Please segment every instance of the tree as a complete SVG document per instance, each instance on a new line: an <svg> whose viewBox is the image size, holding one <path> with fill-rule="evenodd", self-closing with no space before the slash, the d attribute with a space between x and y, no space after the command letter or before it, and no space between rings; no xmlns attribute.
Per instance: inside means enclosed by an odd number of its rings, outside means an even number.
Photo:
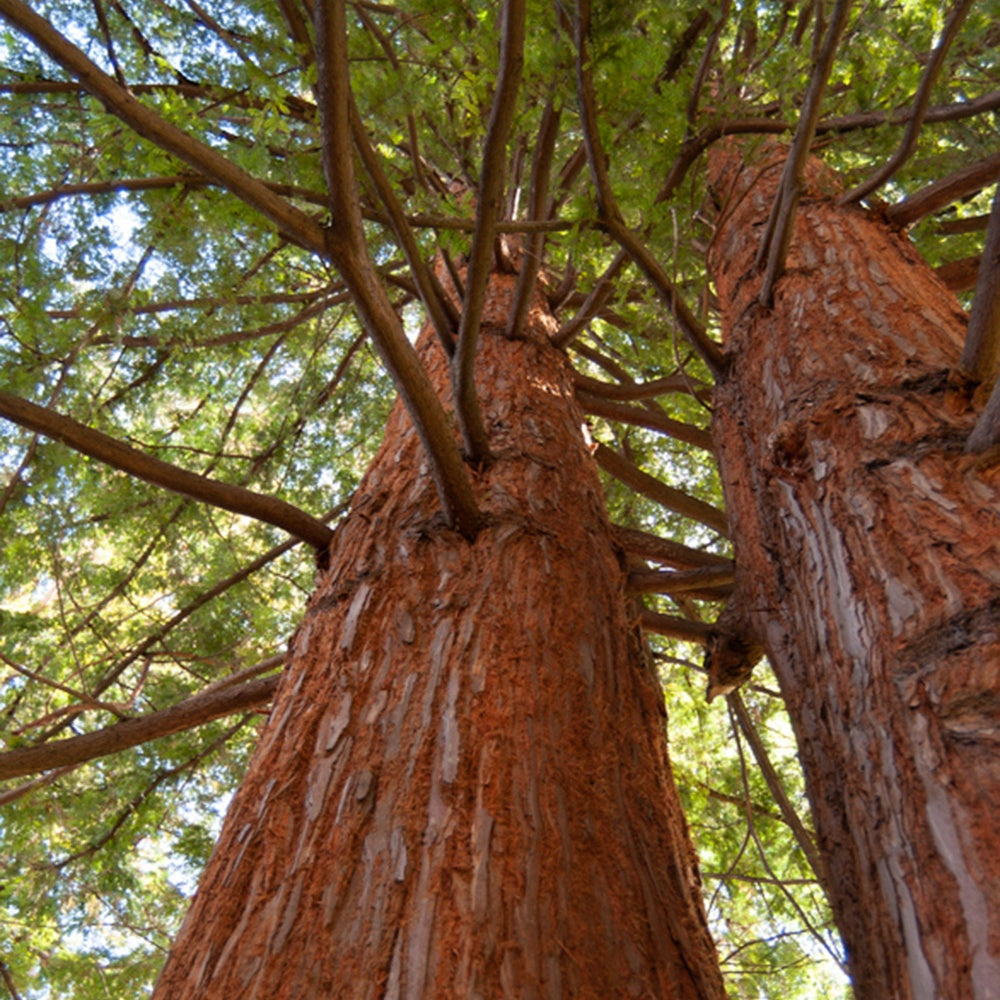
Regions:
<svg viewBox="0 0 1000 1000"><path fill-rule="evenodd" d="M865 213L839 207L829 194L834 181L813 163L797 217L785 273L770 309L760 305L754 262L759 243L749 235L766 221L784 160L758 156L751 172L721 158L716 185L735 202L713 248L725 337L735 362L716 391L716 440L737 546L737 586L749 629L766 646L796 724L834 911L848 947L854 984L861 996L989 996L1000 977L988 916L999 908L991 870L997 771L984 731L992 726L1000 636L997 630L997 486L981 462L964 451L974 419L965 381L954 377L963 346L965 315L908 242Z"/></svg>
<svg viewBox="0 0 1000 1000"><path fill-rule="evenodd" d="M650 663L672 674L672 725L691 717L702 735L711 717L677 703L683 642L707 647L711 693L726 692L735 732L755 750L761 772L712 759L714 801L733 799L748 818L743 841L801 853L764 877L790 895L772 897L771 966L788 960L780 942L809 904L788 889L812 867L827 886L861 994L923 996L958 952L954 995L985 995L996 947L985 930L993 901L968 874L993 836L977 818L957 867L944 820L976 806L970 788L995 789L982 735L994 725L988 659L997 603L987 518L995 506L989 393L997 372L996 211L982 252L998 164L993 139L996 15L990 6L871 5L613 6L481 5L276 4L36 5L0 0L5 106L3 416L20 426L4 443L4 710L5 840L29 861L5 904L16 947L0 970L12 995L29 979L85 997L91 984L54 936L70 914L114 914L100 973L150 977L161 962L117 935L171 925L185 901L168 886L186 856L198 871L215 836L205 819L242 773L255 708L274 706L161 989L170 996L185 965L200 983L235 975L330 990L329 945L363 988L432 993L444 988L608 994L618 983L661 995L718 995L720 987L679 800L695 805L696 783L671 780ZM943 290L912 261L919 250L967 299L982 255L964 349L957 305L932 312L945 347L893 316L895 349L873 389L866 369L836 370L843 342L805 310L786 314L816 257L823 302L841 302L855 234L810 251L809 224L840 194L803 187L810 146L859 184L848 195L909 237L877 244L900 301ZM914 519L962 568L901 632L874 595L888 544L851 546L852 583L813 599L823 580L845 580L829 531L860 534L880 518L893 527ZM856 497L858 462L884 485L902 461L862 443L904 404L920 414L878 447L941 435L954 445L919 457L909 481L792 531L789 516L828 475ZM818 851L765 752L777 698L758 684L749 709L737 692L763 647L774 664L796 731L817 822ZM712 931L748 954L734 870L712 871L733 823L708 831L691 815L699 848L731 906ZM978 653L947 649L934 676L905 665L946 614ZM825 358L823 410L772 405L760 385L815 395L815 382L792 364L803 348ZM883 907L885 831L899 829L915 853L887 880L929 907ZM885 726L901 763L884 771L896 797L866 798L873 742ZM926 463L965 494L935 520L919 521ZM871 640L857 656L849 628L820 643L859 606ZM906 962L874 970L867 941L905 952ZM769 181L774 151L758 137L787 135L780 186ZM151 885L148 844L175 852ZM887 311L868 307L850 329L854 339ZM33 905L52 922L26 930L15 923ZM721 139L747 134L738 171ZM721 512L711 454L717 449L729 518ZM949 671L969 681L971 702L951 693ZM142 865L127 861L127 837L147 844ZM599 504L593 464L601 468L612 527ZM316 585L295 539L318 551ZM385 371L402 400L387 421ZM42 822L32 806L43 787L53 798ZM767 989L744 967L733 988ZM716 246L714 285L705 276L707 245ZM80 844L64 829L95 819ZM720 165L706 188L706 152ZM852 414L845 441L830 428ZM287 657L274 644L296 628ZM818 552L805 573L795 552Z"/></svg>

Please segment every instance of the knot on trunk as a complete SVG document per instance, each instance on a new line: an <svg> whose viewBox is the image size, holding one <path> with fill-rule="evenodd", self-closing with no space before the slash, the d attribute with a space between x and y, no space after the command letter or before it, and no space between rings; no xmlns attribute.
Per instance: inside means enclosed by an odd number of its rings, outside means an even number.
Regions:
<svg viewBox="0 0 1000 1000"><path fill-rule="evenodd" d="M738 595L734 595L707 636L706 649L703 665L708 674L707 700L710 704L714 698L732 693L749 678L756 664L763 658L764 649L749 633L749 626L738 599Z"/></svg>

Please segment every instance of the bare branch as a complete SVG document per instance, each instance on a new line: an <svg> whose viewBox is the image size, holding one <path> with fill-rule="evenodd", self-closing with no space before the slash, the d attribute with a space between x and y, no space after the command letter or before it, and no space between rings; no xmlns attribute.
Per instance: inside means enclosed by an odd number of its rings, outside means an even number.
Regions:
<svg viewBox="0 0 1000 1000"><path fill-rule="evenodd" d="M734 575L732 567L706 567L686 571L634 570L629 573L626 586L629 593L642 594L687 594L708 599L723 599L732 591Z"/></svg>
<svg viewBox="0 0 1000 1000"><path fill-rule="evenodd" d="M656 408L641 408L591 395L583 390L577 389L576 396L585 412L611 420L647 428L667 435L677 440L683 441L710 452L714 452L714 446L710 432L702 428L670 418Z"/></svg>
<svg viewBox="0 0 1000 1000"><path fill-rule="evenodd" d="M295 0L276 0L291 38L296 47L301 53L300 57L305 66L312 65L315 59L312 47L312 42L307 21L302 15Z"/></svg>
<svg viewBox="0 0 1000 1000"><path fill-rule="evenodd" d="M605 228L630 255L649 280L690 344L716 378L725 370L725 358L719 345L710 338L702 325L685 302L659 263L650 251L620 219L613 219L605 222Z"/></svg>
<svg viewBox="0 0 1000 1000"><path fill-rule="evenodd" d="M758 297L759 302L768 308L772 303L774 284L783 272L792 233L794 218L800 196L805 166L813 139L823 96L841 38L845 29L851 0L837 0L821 50L812 71L796 131L756 260L756 266L765 271Z"/></svg>
<svg viewBox="0 0 1000 1000"><path fill-rule="evenodd" d="M365 241L353 167L350 116L351 99L346 48L346 20L343 0L317 0L315 7L318 92L321 117L324 168L329 190L331 222L324 247L342 275L366 328L394 382L423 443L446 518L466 537L474 538L482 522L467 473L453 436L449 420L424 368L406 334L373 265Z"/></svg>
<svg viewBox="0 0 1000 1000"><path fill-rule="evenodd" d="M988 384L1000 374L1000 184L998 184L994 197L969 320L965 344L961 362L963 368L979 381Z"/></svg>
<svg viewBox="0 0 1000 1000"><path fill-rule="evenodd" d="M706 623L694 621L677 616L668 615L642 608L639 614L639 622L643 631L657 634L667 637L695 643L703 646L707 643L711 626Z"/></svg>
<svg viewBox="0 0 1000 1000"><path fill-rule="evenodd" d="M822 859L812 836L799 817L785 790L784 785L771 762L767 750L756 729L740 693L735 691L727 695L727 702L751 748L752 752L767 786L785 821L788 825L814 873L821 884L825 884L826 874Z"/></svg>
<svg viewBox="0 0 1000 1000"><path fill-rule="evenodd" d="M441 344L450 355L454 349L454 338L458 317L450 299L445 295L422 257L411 227L371 144L364 126L352 101L351 125L354 142L366 171L387 213L390 224L409 267L419 296Z"/></svg>
<svg viewBox="0 0 1000 1000"><path fill-rule="evenodd" d="M548 192L552 163L560 118L560 113L549 99L544 108L535 145L531 174L531 189L529 216L534 221L543 221L553 206L549 205ZM519 274L506 331L508 337L516 336L523 328L528 312L545 246L545 232L535 232L530 235L521 257Z"/></svg>
<svg viewBox="0 0 1000 1000"><path fill-rule="evenodd" d="M476 208L476 224L469 257L465 293L456 349L452 362L452 384L456 415L462 435L467 459L475 464L488 456L488 438L479 407L474 380L475 358L487 285L493 262L493 246L503 190L507 142L513 118L523 67L526 7L526 0L504 0L501 16L501 35L498 77L484 144Z"/></svg>
<svg viewBox="0 0 1000 1000"><path fill-rule="evenodd" d="M916 109L911 105L891 111L870 111L826 119L817 126L817 133L844 132L856 129L875 128L889 123L898 125L908 123L912 118ZM989 92L977 98L961 101L946 105L939 105L928 108L924 116L924 123L929 124L955 121L979 115L1000 108L1000 90Z"/></svg>
<svg viewBox="0 0 1000 1000"><path fill-rule="evenodd" d="M159 738L187 730L233 713L261 707L271 702L281 676L275 675L193 696L170 707L139 718L129 719L100 730L66 739L0 753L0 780L75 765L120 751Z"/></svg>
<svg viewBox="0 0 1000 1000"><path fill-rule="evenodd" d="M63 442L75 450L147 482L206 503L274 525L321 550L328 545L333 532L322 521L278 498L262 495L241 487L209 479L153 457L68 417L5 392L0 392L0 415L26 428Z"/></svg>
<svg viewBox="0 0 1000 1000"><path fill-rule="evenodd" d="M905 227L961 198L979 191L1000 177L1000 152L999 152L936 181L885 210L887 219L894 226Z"/></svg>
<svg viewBox="0 0 1000 1000"><path fill-rule="evenodd" d="M994 384L992 392L966 444L966 452L984 452L993 447L1000 445L1000 377Z"/></svg>
<svg viewBox="0 0 1000 1000"><path fill-rule="evenodd" d="M572 341L576 336L602 309L614 290L614 283L629 256L625 249L620 249L613 260L594 284L592 289L574 315L561 326L551 341L557 346L564 347Z"/></svg>
<svg viewBox="0 0 1000 1000"><path fill-rule="evenodd" d="M623 383L609 383L574 372L573 379L576 389L584 391L588 396L614 400L626 400L647 399L671 393L682 393L698 395L706 394L710 391L707 385L694 382L681 373L642 383L631 382Z"/></svg>
<svg viewBox="0 0 1000 1000"><path fill-rule="evenodd" d="M840 204L844 205L859 201L883 184L903 165L913 152L930 98L931 93L947 53L971 5L973 0L957 0L953 7L938 44L932 53L925 67L913 105L913 111L899 148L883 166L864 182L841 197Z"/></svg>
<svg viewBox="0 0 1000 1000"><path fill-rule="evenodd" d="M717 554L689 548L683 544L636 529L614 526L615 537L618 543L626 552L644 559L680 569L704 567L726 568L731 572L733 568L732 560Z"/></svg>
<svg viewBox="0 0 1000 1000"><path fill-rule="evenodd" d="M631 461L604 444L599 444L595 452L595 459L601 468L631 488L668 509L699 522L728 537L728 522L724 512L675 488L671 487L640 469Z"/></svg>
<svg viewBox="0 0 1000 1000"><path fill-rule="evenodd" d="M975 255L947 262L934 268L936 276L953 292L958 293L972 290L976 287L982 255Z"/></svg>

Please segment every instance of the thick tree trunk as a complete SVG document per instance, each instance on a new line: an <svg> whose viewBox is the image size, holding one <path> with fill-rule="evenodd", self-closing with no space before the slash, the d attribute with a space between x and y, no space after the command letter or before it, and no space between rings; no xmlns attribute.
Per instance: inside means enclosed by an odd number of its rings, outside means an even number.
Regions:
<svg viewBox="0 0 1000 1000"><path fill-rule="evenodd" d="M494 277L480 352L480 396L495 461L476 476L475 491L488 522L473 544L443 525L428 468L411 424L399 406L390 418L384 443L331 547L331 559L291 646L291 660L262 739L156 991L157 998L540 997L722 997L721 977L701 906L699 876L666 757L662 703L624 597L623 559L613 546L594 464L582 437L569 369L544 338L553 321L537 303L524 340L502 337L513 279ZM442 351L425 331L422 351L444 396L448 379Z"/></svg>
<svg viewBox="0 0 1000 1000"><path fill-rule="evenodd" d="M726 202L712 258L731 368L715 397L715 432L737 558L737 586L754 631L768 650L796 727L835 914L846 943L859 998L1000 997L1000 687L1000 478L997 467L962 454L973 415L947 378L961 352L965 315L904 238L859 210L836 208L834 182L814 163L799 211L786 276L777 286L773 310L759 307L753 259L781 169L773 149L744 168L731 148L713 167L713 188Z"/></svg>

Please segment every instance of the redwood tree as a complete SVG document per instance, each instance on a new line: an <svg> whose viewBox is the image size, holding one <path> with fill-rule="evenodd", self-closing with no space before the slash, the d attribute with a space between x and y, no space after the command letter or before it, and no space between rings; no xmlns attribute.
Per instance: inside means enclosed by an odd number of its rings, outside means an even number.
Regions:
<svg viewBox="0 0 1000 1000"><path fill-rule="evenodd" d="M0 311L2 583L4 847L21 861L4 888L2 983L15 998L31 986L80 997L132 991L154 978L192 886L170 884L202 870L217 831L211 818L247 769L161 981L160 995L719 995L722 990L681 801L705 863L710 917L735 991L816 994L787 944L804 928L838 960L802 884L819 880L828 893L861 996L990 995L998 946L990 864L997 600L995 539L1000 216L994 127L997 27L987 5L906 3L639 5L336 2L1 2L2 258L8 281ZM766 652L799 739L818 842L774 761L780 698L760 664L745 697L737 691ZM691 708L684 689L706 690L726 694L736 751L709 746L719 706ZM667 761L660 679L685 738ZM844 186L807 159L813 148L848 179ZM742 879L764 895L748 920Z"/></svg>
<svg viewBox="0 0 1000 1000"><path fill-rule="evenodd" d="M736 547L738 605L747 629L767 649L797 730L829 891L859 995L885 997L987 997L1000 984L1000 881L996 877L995 809L1000 799L1000 774L992 734L998 725L1000 489L995 463L964 451L975 417L967 384L958 374L966 323L961 307L905 239L869 213L837 204L838 185L813 162L807 174L783 276L769 305L761 304L757 229L766 223L786 157L758 155L748 169L734 148L716 155L715 187L727 200L712 256L730 365L715 394L715 434Z"/></svg>

